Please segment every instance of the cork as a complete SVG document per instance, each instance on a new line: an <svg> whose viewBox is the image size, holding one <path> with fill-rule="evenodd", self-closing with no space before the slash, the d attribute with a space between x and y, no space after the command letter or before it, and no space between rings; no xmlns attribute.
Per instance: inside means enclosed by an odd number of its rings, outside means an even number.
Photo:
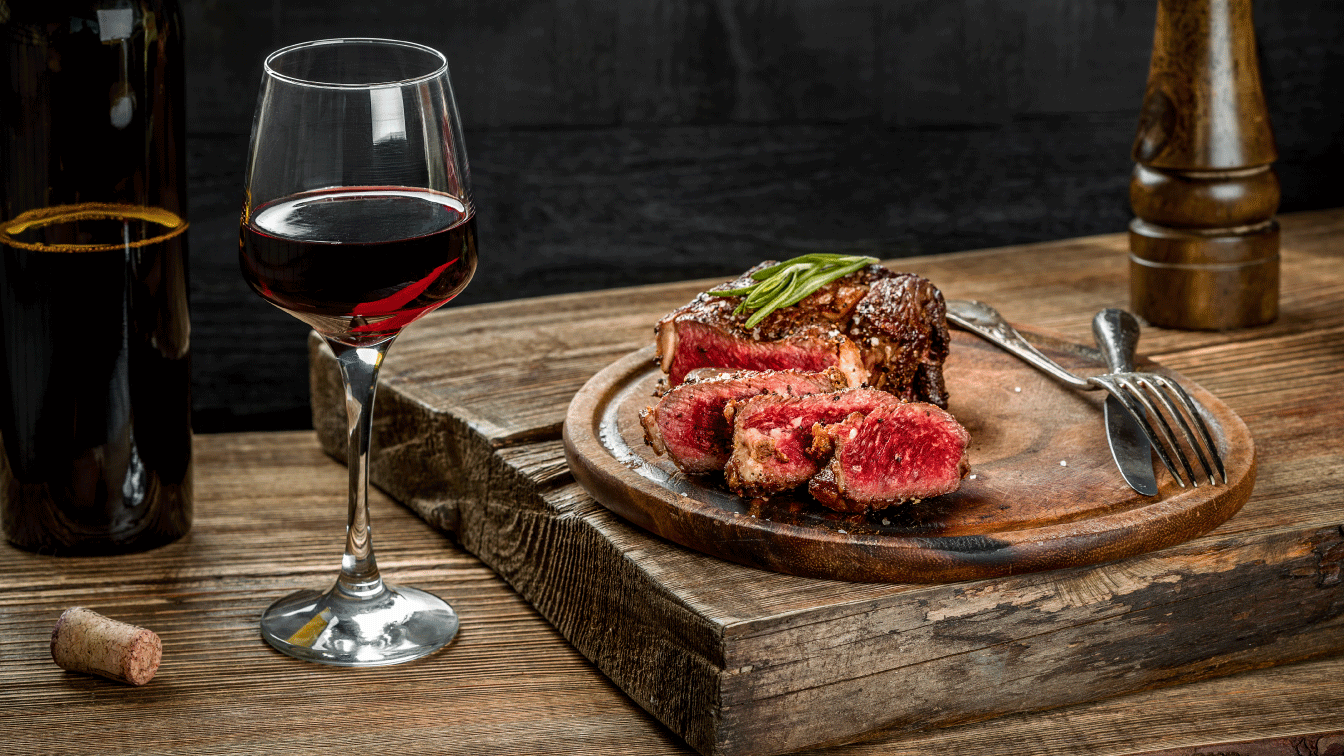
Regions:
<svg viewBox="0 0 1344 756"><path fill-rule="evenodd" d="M51 641L51 653L54 661L63 669L97 675L138 686L146 684L154 677L162 656L162 642L154 631L110 619L84 607L72 607L62 614L52 632Z"/></svg>

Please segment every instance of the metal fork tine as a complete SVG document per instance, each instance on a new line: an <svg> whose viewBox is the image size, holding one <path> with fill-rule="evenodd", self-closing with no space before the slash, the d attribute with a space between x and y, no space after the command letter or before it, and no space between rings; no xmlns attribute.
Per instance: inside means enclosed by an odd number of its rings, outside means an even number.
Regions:
<svg viewBox="0 0 1344 756"><path fill-rule="evenodd" d="M1195 433L1184 415L1189 414L1194 415L1194 408L1185 404L1184 399L1173 390L1174 383L1154 374L1141 379L1139 383L1144 386L1162 403L1180 427L1187 442L1198 457L1210 485L1216 485L1215 473L1204 450L1204 445L1195 439ZM1178 409L1172 397L1181 403L1185 412Z"/></svg>
<svg viewBox="0 0 1344 756"><path fill-rule="evenodd" d="M1122 384L1115 380L1113 375L1093 377L1093 381L1104 388L1115 397L1136 422L1168 471L1181 487L1186 486L1167 450L1167 446L1147 419L1143 406L1136 402Z"/></svg>
<svg viewBox="0 0 1344 756"><path fill-rule="evenodd" d="M1171 397L1175 395L1167 390L1170 384L1162 380L1159 375L1135 376L1136 385L1146 390L1147 394L1161 403L1166 412L1171 418L1180 429L1185 441L1197 456L1210 485L1216 485L1213 468L1208 459L1201 444L1197 439L1183 412L1177 406ZM1192 481L1194 474L1193 469L1191 469Z"/></svg>
<svg viewBox="0 0 1344 756"><path fill-rule="evenodd" d="M1210 431L1199 410L1199 406L1178 382L1168 380L1164 378L1163 382L1178 396L1187 412L1193 419L1218 471L1219 476L1225 485L1228 480L1223 461Z"/></svg>
<svg viewBox="0 0 1344 756"><path fill-rule="evenodd" d="M1142 404L1149 414L1156 417L1161 434L1168 447L1180 461L1188 477L1190 484L1197 488L1200 484L1198 478L1190 462L1177 439L1176 434L1165 416L1149 398L1147 393L1142 388L1141 382L1135 378L1133 374L1116 374L1115 378L1135 400Z"/></svg>

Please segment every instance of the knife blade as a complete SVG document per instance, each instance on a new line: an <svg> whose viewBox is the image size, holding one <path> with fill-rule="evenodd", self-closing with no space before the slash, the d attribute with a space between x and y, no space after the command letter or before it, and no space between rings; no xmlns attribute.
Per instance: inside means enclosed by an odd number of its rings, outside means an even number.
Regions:
<svg viewBox="0 0 1344 756"><path fill-rule="evenodd" d="M1158 492L1152 457L1152 449L1140 426L1120 402L1108 393L1104 405L1104 415L1108 441L1113 458L1126 482L1137 492L1146 496L1155 496ZM1121 309L1109 308L1100 312L1094 317L1092 325L1094 338L1105 358L1110 372L1131 372L1134 368L1134 356L1140 333L1139 322L1129 313Z"/></svg>

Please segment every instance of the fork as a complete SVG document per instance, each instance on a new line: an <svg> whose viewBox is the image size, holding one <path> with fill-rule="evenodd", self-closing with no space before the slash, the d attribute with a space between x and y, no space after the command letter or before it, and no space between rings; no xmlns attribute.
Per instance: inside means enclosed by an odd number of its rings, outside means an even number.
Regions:
<svg viewBox="0 0 1344 756"><path fill-rule="evenodd" d="M1116 398L1135 420L1168 471L1181 487L1201 485L1201 481L1177 437L1177 427L1185 443L1195 454L1210 485L1216 485L1219 477L1225 485L1227 478L1223 461L1197 403L1178 383L1155 373L1130 371L1109 373L1085 378L1074 374L1057 364L1022 337L994 308L975 300L952 300L947 302L947 319L955 324L990 341L1072 388L1083 390L1104 390ZM1097 332L1098 339L1137 338L1137 322L1131 320L1134 334ZM1158 418L1155 427L1147 417ZM1185 475L1178 471L1176 459Z"/></svg>

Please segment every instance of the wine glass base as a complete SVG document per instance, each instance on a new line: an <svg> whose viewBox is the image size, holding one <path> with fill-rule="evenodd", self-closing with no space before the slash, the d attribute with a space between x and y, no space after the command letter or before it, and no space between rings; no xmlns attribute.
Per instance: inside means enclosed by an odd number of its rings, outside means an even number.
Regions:
<svg viewBox="0 0 1344 756"><path fill-rule="evenodd" d="M385 585L382 591L371 597L352 597L334 588L330 591L300 590L275 602L264 612L261 622L262 637L274 648L297 659L338 666L355 667L391 665L423 657L446 645L456 635L459 624L457 615L447 603L432 594L417 589Z"/></svg>

